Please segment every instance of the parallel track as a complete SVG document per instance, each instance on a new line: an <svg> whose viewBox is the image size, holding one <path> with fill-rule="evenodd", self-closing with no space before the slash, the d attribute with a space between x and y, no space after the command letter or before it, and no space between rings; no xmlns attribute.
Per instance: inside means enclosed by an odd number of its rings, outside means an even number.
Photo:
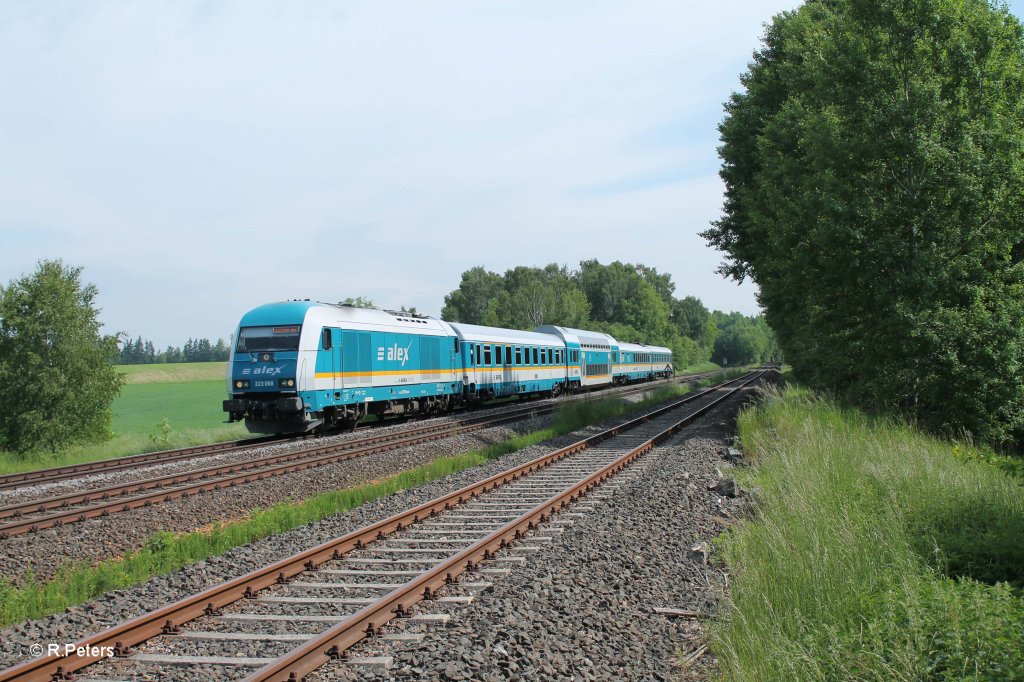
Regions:
<svg viewBox="0 0 1024 682"><path fill-rule="evenodd" d="M0 539L83 521L183 498L204 492L219 490L397 448L444 438L550 413L557 407L557 402L548 402L521 406L495 413L473 416L454 422L427 422L396 431L376 433L348 442L312 446L285 453L265 455L248 460L214 466L21 502L0 507ZM649 390L652 383L617 390L619 395Z"/></svg>
<svg viewBox="0 0 1024 682"><path fill-rule="evenodd" d="M300 440L313 436L266 436L126 456L77 464L0 475L0 491L79 478L89 475L127 470L140 467L157 465L208 456L227 454L261 446ZM714 371L690 375L681 375L668 380L667 382L697 380L712 376ZM389 420L361 425L358 430L371 430L380 426L389 426L395 422ZM643 390L640 386L647 387L657 385L664 382L652 382L647 384L627 386L624 393Z"/></svg>
<svg viewBox="0 0 1024 682"><path fill-rule="evenodd" d="M112 647L121 659L103 666L116 668L116 676L132 677L141 667L146 675L190 667L192 675L230 680L256 668L247 681L300 680L324 664L343 658L346 650L396 617L409 616L416 602L438 598L444 587L481 574L480 564L494 558L570 504L689 423L764 374L762 370L684 398L635 419L331 541L222 584L78 642L76 653L37 658L0 672L0 682L69 679L73 673L106 657L89 648ZM272 658L247 658L234 654L183 657L174 653L175 642L202 640L228 650L239 641L266 641L266 648L298 641L298 647ZM137 654L131 648L160 635L167 654ZM279 633L299 622L322 630L302 636ZM712 399L681 418L671 412L706 396ZM261 633L238 632L242 622L259 626ZM182 625L201 618L201 629L184 631Z"/></svg>

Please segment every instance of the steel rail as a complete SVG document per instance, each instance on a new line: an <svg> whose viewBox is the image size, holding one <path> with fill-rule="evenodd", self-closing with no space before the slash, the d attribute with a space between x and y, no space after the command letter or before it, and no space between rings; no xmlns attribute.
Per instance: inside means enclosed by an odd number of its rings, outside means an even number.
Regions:
<svg viewBox="0 0 1024 682"><path fill-rule="evenodd" d="M346 650L368 636L373 636L381 627L394 618L409 615L413 605L423 600L430 600L436 592L445 586L457 582L462 573L474 571L478 563L490 559L494 554L550 518L553 514L575 502L588 491L606 480L696 419L752 382L760 378L763 373L751 378L660 432L572 486L555 495L441 563L386 595L287 654L245 678L245 682L296 682L325 664L343 657Z"/></svg>
<svg viewBox="0 0 1024 682"><path fill-rule="evenodd" d="M301 440L310 436L306 434L301 436L265 436L140 454L15 473L0 475L0 491L76 478L86 475L114 472L144 466L171 463L201 455L206 456L224 454L259 446ZM706 378L715 373L707 372L688 375L680 375L664 381L671 382ZM359 430L370 430L380 425L393 425L393 421L388 420L362 426ZM624 390L616 386L623 394L644 390L642 386L631 384ZM662 381L655 381L645 384L652 387Z"/></svg>
<svg viewBox="0 0 1024 682"><path fill-rule="evenodd" d="M352 441L263 456L252 460L219 465L125 483L22 502L0 507L0 527L0 539L106 516L211 491L219 490L402 447L440 439L534 416L548 414L557 407L554 403L521 406L500 413L474 416L455 422L431 423L396 433L374 434ZM619 395L648 390L649 384L621 391ZM135 492L144 493L131 497L124 497ZM88 505L71 509L75 505Z"/></svg>
<svg viewBox="0 0 1024 682"><path fill-rule="evenodd" d="M753 372L743 376L686 396L667 405L517 466L375 523L223 583L181 600L80 640L73 645L73 653L39 657L0 671L0 681L47 682L72 678L74 672L106 658L98 652L103 648L112 647L116 655L128 655L134 646L160 634L172 633L182 624L202 616L219 614L221 608L245 598L251 598L264 588L287 581L328 561L341 558L348 552L362 548L368 543L403 530L408 526L464 503L487 491L492 490L612 437L733 383L753 381L764 372Z"/></svg>
<svg viewBox="0 0 1024 682"><path fill-rule="evenodd" d="M8 474L0 476L0 490L11 489L79 477L85 474L102 473L136 467L148 464L158 464L176 461L198 455L220 454L238 449L243 449L290 440L292 437L267 436L255 438L221 442L183 448L145 453L95 461Z"/></svg>

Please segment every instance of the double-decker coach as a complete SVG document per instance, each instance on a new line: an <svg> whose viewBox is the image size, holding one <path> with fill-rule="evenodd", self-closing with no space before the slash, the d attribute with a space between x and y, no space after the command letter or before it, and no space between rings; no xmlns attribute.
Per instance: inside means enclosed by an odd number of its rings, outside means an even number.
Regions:
<svg viewBox="0 0 1024 682"><path fill-rule="evenodd" d="M449 323L459 340L462 373L463 397L467 400L483 400L502 396L536 394L557 395L566 389L567 373L565 343L555 335L458 323Z"/></svg>

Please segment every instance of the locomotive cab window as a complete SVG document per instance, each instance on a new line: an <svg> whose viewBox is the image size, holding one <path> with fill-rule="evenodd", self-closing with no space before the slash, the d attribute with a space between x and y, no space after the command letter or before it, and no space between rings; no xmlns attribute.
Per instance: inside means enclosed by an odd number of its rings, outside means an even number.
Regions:
<svg viewBox="0 0 1024 682"><path fill-rule="evenodd" d="M277 326L245 327L240 329L235 352L272 351L298 351L301 326L297 325L288 326ZM329 336L329 330L324 330Z"/></svg>

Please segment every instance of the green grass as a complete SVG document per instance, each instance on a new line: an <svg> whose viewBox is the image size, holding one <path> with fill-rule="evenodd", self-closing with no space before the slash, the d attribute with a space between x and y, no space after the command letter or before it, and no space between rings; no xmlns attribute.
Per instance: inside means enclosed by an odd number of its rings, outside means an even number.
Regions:
<svg viewBox="0 0 1024 682"><path fill-rule="evenodd" d="M209 529L175 535L167 532L156 533L137 551L90 566L83 562L71 562L61 566L52 580L40 581L31 574L21 575L17 586L0 580L0 627L56 613L99 596L110 590L124 588L223 553L235 547L352 509L375 499L452 474L587 426L643 409L688 392L685 387L661 387L645 400L631 405L616 398L567 402L560 406L554 416L551 427L515 437L466 454L442 458L383 480L321 494L302 501L280 503L272 507L252 510L244 520L223 524L215 524Z"/></svg>
<svg viewBox="0 0 1024 682"><path fill-rule="evenodd" d="M717 544L731 572L730 599L712 629L712 647L728 680L1024 680L1024 490L1021 480L988 463L986 455L969 445L949 443L920 433L906 425L864 416L792 387L739 418L744 450L756 463L740 479L754 493L758 504L752 518L734 527Z"/></svg>
<svg viewBox="0 0 1024 682"><path fill-rule="evenodd" d="M721 366L712 362L704 362L681 368L676 368L675 372L677 376L680 375L700 373L721 369Z"/></svg>

